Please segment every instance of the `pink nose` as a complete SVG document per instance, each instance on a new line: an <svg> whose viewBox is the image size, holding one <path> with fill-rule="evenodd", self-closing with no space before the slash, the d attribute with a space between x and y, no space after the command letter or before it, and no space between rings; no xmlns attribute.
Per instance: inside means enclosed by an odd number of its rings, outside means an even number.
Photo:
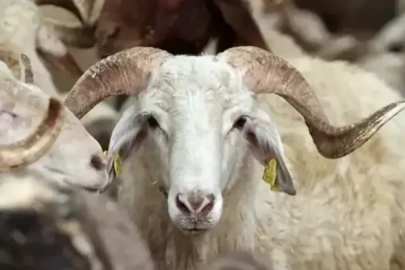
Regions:
<svg viewBox="0 0 405 270"><path fill-rule="evenodd" d="M178 208L183 214L188 215L197 215L200 217L207 217L214 205L215 198L214 194L204 195L200 192L188 192L186 193L179 193L176 198L176 204Z"/></svg>

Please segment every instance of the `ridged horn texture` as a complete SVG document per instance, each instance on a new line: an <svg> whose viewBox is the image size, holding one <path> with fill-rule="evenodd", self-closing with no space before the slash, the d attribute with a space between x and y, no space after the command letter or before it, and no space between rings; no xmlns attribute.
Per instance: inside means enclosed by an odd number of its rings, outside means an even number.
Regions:
<svg viewBox="0 0 405 270"><path fill-rule="evenodd" d="M51 98L49 102L47 113L44 119L35 131L35 132L25 139L10 145L0 145L0 171L2 172L23 166L26 166L34 162L44 155L52 146L56 140L62 128L64 117L64 111L63 106L56 98Z"/></svg>
<svg viewBox="0 0 405 270"><path fill-rule="evenodd" d="M321 106L319 101L308 83L304 78L297 70L284 60L261 49L253 47L239 47L232 48L218 55L216 59L228 62L234 68L241 71L244 77L246 83L251 90L257 94L274 93L280 96L295 108L304 118L310 133L319 153L325 157L333 159L342 157L349 154L359 148L367 141L386 123L393 117L405 108L405 101L399 101L388 105L380 109L368 117L349 125L341 127L336 127L331 125Z"/></svg>
<svg viewBox="0 0 405 270"><path fill-rule="evenodd" d="M24 70L24 82L30 84L34 84L34 77L31 62L28 56L24 54L22 54L21 53L20 58L21 65Z"/></svg>
<svg viewBox="0 0 405 270"><path fill-rule="evenodd" d="M101 101L110 96L123 95L136 95L146 88L148 84L152 70L159 66L172 55L162 50L149 47L135 47L112 55L98 62L92 66L83 74L70 91L65 101L65 105L80 119L90 110Z"/></svg>

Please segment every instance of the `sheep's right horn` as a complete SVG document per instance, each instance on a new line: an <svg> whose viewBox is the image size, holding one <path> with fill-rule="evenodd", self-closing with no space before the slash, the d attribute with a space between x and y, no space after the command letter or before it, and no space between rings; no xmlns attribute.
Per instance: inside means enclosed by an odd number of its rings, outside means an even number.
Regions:
<svg viewBox="0 0 405 270"><path fill-rule="evenodd" d="M80 119L82 117L97 104L109 96L122 95L136 95L147 87L152 70L161 64L172 55L162 50L149 47L136 47L119 52L104 59L91 66L79 79L70 91L65 101L65 105Z"/></svg>
<svg viewBox="0 0 405 270"><path fill-rule="evenodd" d="M0 145L0 171L8 171L15 168L33 163L45 154L50 149L60 133L63 124L64 116L63 104L54 98L50 98L47 114L44 119L34 133L27 138L11 145Z"/></svg>

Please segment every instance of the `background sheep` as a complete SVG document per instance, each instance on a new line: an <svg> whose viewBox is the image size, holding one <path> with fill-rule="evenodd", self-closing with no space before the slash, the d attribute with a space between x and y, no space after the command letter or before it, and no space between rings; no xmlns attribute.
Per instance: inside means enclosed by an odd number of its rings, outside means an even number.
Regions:
<svg viewBox="0 0 405 270"><path fill-rule="evenodd" d="M121 50L136 46L153 46L165 49L176 54L199 54L207 44L211 37L219 38L218 52L235 45L235 43L253 45L263 48L268 49L262 37L243 0L231 1L216 0L196 1L144 1L132 2L111 0L105 0L92 7L98 11L100 4L104 4L98 19L95 34L97 41L97 47L101 57L105 57ZM76 2L77 7L88 11L83 13L99 14L81 6L85 5L90 6L92 5L84 1L82 3ZM88 18L81 18L85 23L83 27L89 22ZM95 14L90 21L96 22ZM53 1L55 5L60 5L57 1ZM73 9L69 9L77 14Z"/></svg>
<svg viewBox="0 0 405 270"><path fill-rule="evenodd" d="M43 178L48 178L63 185L70 184L77 185L92 190L103 190L109 182L108 182L104 155L99 144L89 135L80 122L69 110L63 107L64 119L62 129L55 142L46 154L42 156L39 160L29 165L10 172L11 174L21 176L28 174L40 175ZM47 95L34 85L25 83L14 78L11 72L3 62L0 62L0 89L1 87L0 116L1 121L0 128L0 140L2 144L11 145L24 139L38 127L43 120L43 116L47 109L50 96ZM4 177L7 173L1 173L0 178Z"/></svg>
<svg viewBox="0 0 405 270"><path fill-rule="evenodd" d="M154 269L149 250L128 217L121 212L112 202L102 197L91 194L86 194L82 191L53 185L48 182L33 176L26 175L22 177L2 177L0 184L0 250L4 256L0 256L0 269L58 269L62 270L75 269L150 270Z"/></svg>
<svg viewBox="0 0 405 270"><path fill-rule="evenodd" d="M55 31L42 22L42 18L38 15L38 9L35 4L27 0L3 0L0 4L0 30L0 47L3 51L1 60L6 61L8 56L3 53L9 51L18 55L22 53L26 54L31 60L33 67L34 75L37 79L36 84L48 94L55 96L58 92L52 81L51 75L39 58L37 51L54 66L67 70L77 78L82 72L68 52L64 44L59 40Z"/></svg>
<svg viewBox="0 0 405 270"><path fill-rule="evenodd" d="M395 89L403 94L403 89L405 85L403 75L402 77L405 61L405 54L403 50L404 28L402 14L383 26L379 31L375 31L366 38L355 35L348 34L340 35L330 32L325 23L317 14L310 10L300 9L293 5L291 1L284 1L275 9L268 13L263 13L263 6L261 0L250 0L252 13L268 43L274 46L281 47L270 38L273 34L273 29L293 37L296 43L306 52L328 60L344 60L355 64L378 75L382 79ZM289 47L285 51L295 52L297 50Z"/></svg>
<svg viewBox="0 0 405 270"><path fill-rule="evenodd" d="M20 70L18 66L19 56L22 53L27 54L32 61L33 71L36 79L35 84L46 93L52 96L64 100L63 87L54 83L54 71L52 75L48 68L56 65L65 76L71 74L76 80L82 73L81 69L77 64L62 41L68 44L76 44L79 42L88 44L86 37L92 37L89 33L85 33L73 22L70 24L63 21L59 21L48 16L42 16L37 6L29 0L5 0L0 3L0 60L4 61L9 67L18 79L20 75ZM104 149L108 149L108 143L105 138L107 133L111 133L110 125L114 124L118 115L108 104L102 102L93 113L88 115L82 122L86 127L92 136L101 143ZM42 57L49 61L43 63L41 59Z"/></svg>
<svg viewBox="0 0 405 270"><path fill-rule="evenodd" d="M354 154L340 160L329 160L322 157L337 158L349 154L367 140L389 119L405 107L404 100L384 109L376 114L386 114L364 133L353 126L334 129L330 124L305 81L285 63L261 50L250 48L231 49L216 57L172 56L165 52L150 48L134 48L101 61L86 72L71 91L65 103L79 118L100 101L110 95L142 92L135 104L124 113L113 133L109 150L110 161L108 167L113 178L112 161L118 153L123 159L122 187L118 199L140 229L161 269L172 262L175 269L195 269L200 263L212 260L220 253L229 252L242 247L247 250L263 252L273 259L275 269L346 269L352 267L375 269L389 269L391 258L401 254L401 232L395 219L403 219L395 200L403 194L403 173L390 167L405 160L398 146L392 146L403 135L393 126L365 145L362 154ZM370 74L351 66L304 57L288 59L314 86L336 122L355 122L364 128L368 125L358 120L390 101L399 100L393 91ZM302 118L288 111L285 102L269 109L270 115L276 119L283 140L289 150L286 159L278 132L268 116L257 109L256 102L248 88L260 93L275 92L300 112L309 128L311 136L302 136L307 132ZM285 194L273 193L260 179L263 165L267 165L270 157L278 160L278 186ZM362 96L360 90L372 93L372 102ZM384 161L373 155L377 146ZM334 96L344 87L342 100ZM358 133L365 137L355 139L356 144L349 143ZM296 179L297 195L291 175ZM360 104L349 103L357 97ZM330 76L318 76L326 71Z"/></svg>

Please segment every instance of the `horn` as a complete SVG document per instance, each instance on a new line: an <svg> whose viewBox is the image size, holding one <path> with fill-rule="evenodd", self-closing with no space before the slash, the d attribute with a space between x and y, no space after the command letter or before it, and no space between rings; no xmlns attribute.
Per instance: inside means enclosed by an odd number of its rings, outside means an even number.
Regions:
<svg viewBox="0 0 405 270"><path fill-rule="evenodd" d="M368 117L349 125L341 127L336 127L331 125L321 106L319 101L308 83L298 71L284 60L264 50L253 47L238 47L229 49L222 53L217 55L217 59L225 61L236 69L241 71L248 87L257 94L268 93L274 93L280 96L296 109L304 118L310 133L319 153L325 157L333 159L342 157L349 154L361 146L367 141L386 123L393 117L405 108L405 101L399 101L385 106Z"/></svg>
<svg viewBox="0 0 405 270"><path fill-rule="evenodd" d="M24 54L21 54L20 56L20 60L22 67L24 70L24 82L30 84L34 84L34 77L31 62L28 56Z"/></svg>
<svg viewBox="0 0 405 270"><path fill-rule="evenodd" d="M28 165L34 162L44 155L52 146L56 140L61 130L64 118L63 104L54 98L50 98L47 114L44 119L34 133L27 138L11 145L0 145L0 171L8 171L15 168Z"/></svg>
<svg viewBox="0 0 405 270"><path fill-rule="evenodd" d="M78 80L69 93L64 103L79 119L100 102L110 96L123 95L137 95L148 86L152 70L159 66L172 55L162 50L149 47L136 47L119 52L104 59L91 66Z"/></svg>

